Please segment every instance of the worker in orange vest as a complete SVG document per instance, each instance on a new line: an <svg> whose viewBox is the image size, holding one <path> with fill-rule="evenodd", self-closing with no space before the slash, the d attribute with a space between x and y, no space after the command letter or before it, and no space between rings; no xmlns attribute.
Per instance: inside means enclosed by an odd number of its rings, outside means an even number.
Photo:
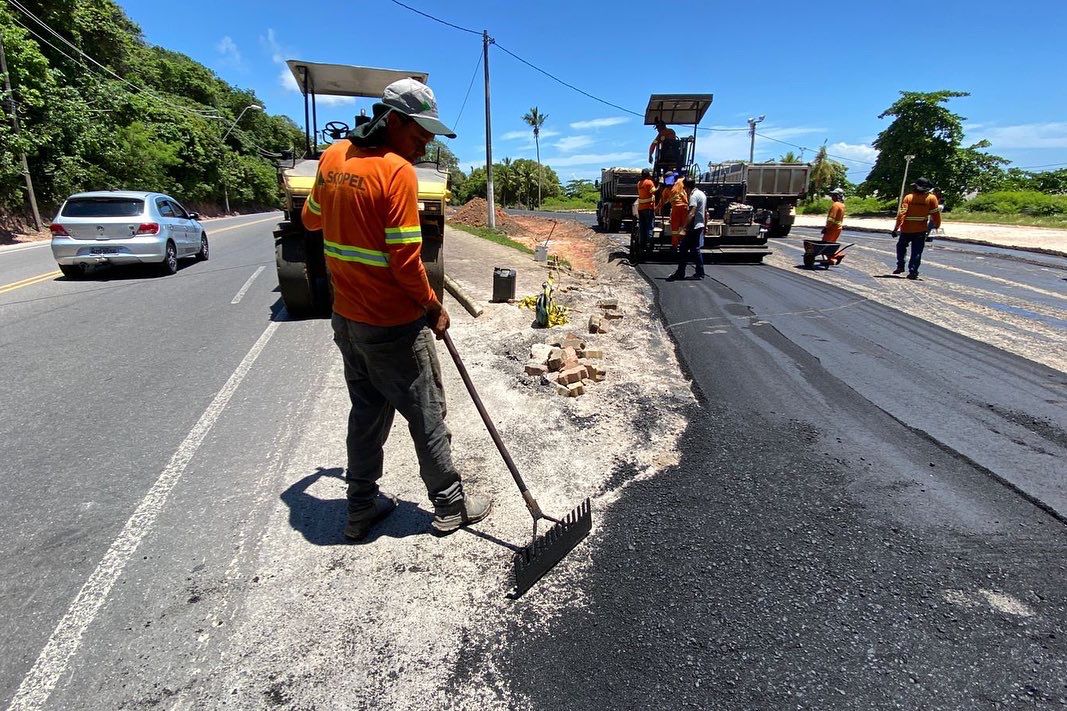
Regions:
<svg viewBox="0 0 1067 711"><path fill-rule="evenodd" d="M383 474L384 446L397 411L407 420L418 458L420 474L434 508L433 527L444 534L488 516L491 500L467 494L451 456L451 435L444 421L444 400L433 336L443 337L451 321L430 285L421 259L422 239L418 206L418 182L413 162L421 158L434 135L456 136L439 120L436 99L428 86L414 79L402 79L387 86L371 121L356 127L346 139L336 140L321 156L314 186L301 212L307 230L322 230L325 255L334 291L332 324L352 405L348 422L347 442L348 520L343 534L354 542L365 538L374 525L396 510L396 497L379 490L378 481Z"/></svg>
<svg viewBox="0 0 1067 711"><path fill-rule="evenodd" d="M896 245L897 265L893 274L902 274L905 270L905 260L910 245L911 255L907 265L907 278L913 280L917 279L923 250L930 229L940 228L941 216L937 197L931 194L932 184L927 178L920 178L912 184L912 191L904 197L899 210L892 236L898 240Z"/></svg>
<svg viewBox="0 0 1067 711"><path fill-rule="evenodd" d="M657 149L661 149L667 142L677 142L677 135L675 131L667 126L662 120L657 120L655 124L657 131L657 136L652 142L649 147L649 163L654 163Z"/></svg>
<svg viewBox="0 0 1067 711"><path fill-rule="evenodd" d="M673 181L668 189L665 189L661 196L657 211L669 203L671 207L670 216L671 238L672 249L678 247L684 235L688 217L689 194L685 187L682 176L672 174L667 176L665 182Z"/></svg>
<svg viewBox="0 0 1067 711"><path fill-rule="evenodd" d="M836 188L829 193L832 202L827 217L826 225L822 229L823 242L836 243L842 232L845 214L844 193L843 188ZM838 264L843 260L844 254L840 252L831 258L832 263Z"/></svg>
<svg viewBox="0 0 1067 711"><path fill-rule="evenodd" d="M654 195L656 188L649 169L642 169L641 178L638 184L638 192L637 207L640 244L642 251L650 246L653 234L656 203Z"/></svg>

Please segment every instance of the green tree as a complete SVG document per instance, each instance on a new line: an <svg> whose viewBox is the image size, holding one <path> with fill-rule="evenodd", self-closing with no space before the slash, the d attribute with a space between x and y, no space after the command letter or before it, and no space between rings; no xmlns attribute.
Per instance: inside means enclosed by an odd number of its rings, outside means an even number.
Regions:
<svg viewBox="0 0 1067 711"><path fill-rule="evenodd" d="M779 158L778 162L782 163L797 164L802 162L799 156L796 155L793 150L788 151Z"/></svg>
<svg viewBox="0 0 1067 711"><path fill-rule="evenodd" d="M830 159L827 154L827 148L824 143L819 150L813 162L809 176L809 186L808 197L810 201L826 196L830 190L838 187L848 190L851 186L847 179L847 168L842 163Z"/></svg>
<svg viewBox="0 0 1067 711"><path fill-rule="evenodd" d="M547 118L547 114L542 114L535 105L522 117L523 121L532 127L535 140L535 144L537 163L540 169L541 164L539 150L539 138L540 130ZM537 206L540 207L542 198L541 181L541 172L539 168L537 173L538 181L538 199Z"/></svg>

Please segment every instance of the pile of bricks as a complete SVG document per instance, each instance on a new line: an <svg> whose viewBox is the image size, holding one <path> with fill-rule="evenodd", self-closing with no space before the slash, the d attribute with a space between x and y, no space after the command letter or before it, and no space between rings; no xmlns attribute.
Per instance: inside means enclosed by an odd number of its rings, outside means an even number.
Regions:
<svg viewBox="0 0 1067 711"><path fill-rule="evenodd" d="M601 312L591 315L589 320L588 329L591 334L602 334L608 332L608 321L623 318L623 314L618 310L618 303L616 299L605 299L597 302L597 307Z"/></svg>
<svg viewBox="0 0 1067 711"><path fill-rule="evenodd" d="M531 349L530 358L525 365L525 372L530 375L540 376L542 383L554 388L558 394L569 397L576 397L585 393L585 387L590 383L601 382L605 379L606 371L602 365L603 353L598 349L590 347L579 335L572 331L562 336L549 337L545 343L534 344Z"/></svg>

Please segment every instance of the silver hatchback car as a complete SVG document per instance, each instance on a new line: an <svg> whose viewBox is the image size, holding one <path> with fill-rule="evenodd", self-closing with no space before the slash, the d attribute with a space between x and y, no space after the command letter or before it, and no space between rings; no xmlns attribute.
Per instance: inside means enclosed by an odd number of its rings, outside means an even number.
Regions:
<svg viewBox="0 0 1067 711"><path fill-rule="evenodd" d="M67 278L79 278L90 265L152 263L159 264L163 275L175 274L180 258L208 259L209 249L206 233L196 213L188 213L174 198L158 193L126 191L102 191L74 194L66 200L50 226L52 252L61 271Z"/></svg>

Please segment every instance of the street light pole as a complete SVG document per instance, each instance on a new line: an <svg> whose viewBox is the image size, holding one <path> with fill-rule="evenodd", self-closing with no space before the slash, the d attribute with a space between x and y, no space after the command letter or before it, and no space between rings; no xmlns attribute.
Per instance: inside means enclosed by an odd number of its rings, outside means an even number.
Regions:
<svg viewBox="0 0 1067 711"><path fill-rule="evenodd" d="M916 156L912 154L907 154L905 157L906 163L898 203L898 215L902 203L910 165L910 163Z"/></svg>
<svg viewBox="0 0 1067 711"><path fill-rule="evenodd" d="M490 93L489 46L494 40L489 36L487 31L483 29L483 58L484 80L485 112L486 162L486 197L488 209L487 220L487 227L492 230L496 227L492 156Z"/></svg>
<svg viewBox="0 0 1067 711"><path fill-rule="evenodd" d="M750 132L750 157L749 162L751 165L754 161L754 143L756 135L756 125L765 120L765 115L761 115L755 118L749 117L748 121Z"/></svg>
<svg viewBox="0 0 1067 711"><path fill-rule="evenodd" d="M254 104L245 107L240 113L232 124L222 137L221 142L224 143L227 138L237 125L245 113L249 110L261 110L264 108ZM222 177L224 192L224 205L225 213L229 215L230 207L228 193L228 185L225 168L222 172Z"/></svg>

